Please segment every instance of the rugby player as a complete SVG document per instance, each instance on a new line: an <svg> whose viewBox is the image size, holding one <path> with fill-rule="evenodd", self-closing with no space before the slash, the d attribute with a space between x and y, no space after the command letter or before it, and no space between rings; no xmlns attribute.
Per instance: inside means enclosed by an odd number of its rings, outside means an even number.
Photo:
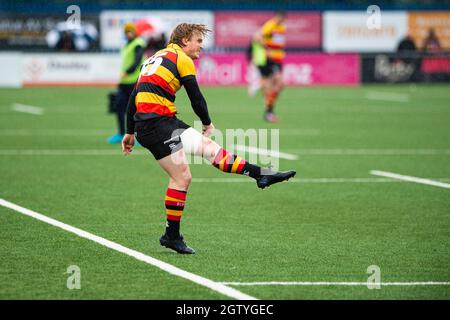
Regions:
<svg viewBox="0 0 450 320"><path fill-rule="evenodd" d="M275 104L279 95L283 88L282 69L282 64L285 54L284 48L285 44L286 26L285 28L284 22L286 14L284 12L280 11L271 19L266 22L262 27L260 31L255 34L253 41L263 46L265 50L265 56L256 57L253 61L258 67L261 75L261 85L265 99L265 108L264 119L268 122L277 123L279 118L275 115L274 110ZM260 52L255 50L256 53Z"/></svg>
<svg viewBox="0 0 450 320"><path fill-rule="evenodd" d="M218 169L224 172L246 175L256 180L257 186L263 189L273 184L287 180L295 175L296 171L274 172L249 163L240 157L230 153L208 137L215 130L210 118L206 102L199 88L196 78L196 72L193 60L199 58L203 45L203 39L210 30L205 25L181 23L177 26L171 35L168 46L164 49L159 51L143 63L140 75L130 98L127 110L127 126L126 133L122 141L122 149L125 155L129 154L132 150L136 140L151 152L162 168L169 176L169 182L165 197L166 217L167 221L165 233L160 239L160 244L179 253L190 254L196 252L186 244L180 232L180 223L186 200L187 193L192 177L187 161L186 153L202 156ZM199 132L176 117L177 110L174 104L176 92L184 85L195 114L199 117L203 125L203 133Z"/></svg>

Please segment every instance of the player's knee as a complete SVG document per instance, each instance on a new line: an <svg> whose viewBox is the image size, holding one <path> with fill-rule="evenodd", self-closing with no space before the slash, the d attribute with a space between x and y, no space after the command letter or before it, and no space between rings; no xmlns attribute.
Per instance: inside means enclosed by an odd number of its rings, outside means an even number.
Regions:
<svg viewBox="0 0 450 320"><path fill-rule="evenodd" d="M187 166L185 170L184 169L177 182L177 184L178 184L183 188L187 190L192 181L192 175Z"/></svg>
<svg viewBox="0 0 450 320"><path fill-rule="evenodd" d="M220 146L214 141L208 138L204 137L202 143L202 154L205 158L209 159L213 158L220 148Z"/></svg>

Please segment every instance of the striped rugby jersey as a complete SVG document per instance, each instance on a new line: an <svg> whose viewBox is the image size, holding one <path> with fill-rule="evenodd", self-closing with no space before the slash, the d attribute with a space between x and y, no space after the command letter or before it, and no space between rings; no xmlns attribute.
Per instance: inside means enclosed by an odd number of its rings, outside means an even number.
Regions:
<svg viewBox="0 0 450 320"><path fill-rule="evenodd" d="M285 55L284 49L286 40L285 42L286 27L282 24L278 24L272 19L263 24L261 31L263 38L263 42L266 49L267 54L267 58L268 58L276 62L282 62Z"/></svg>
<svg viewBox="0 0 450 320"><path fill-rule="evenodd" d="M174 116L177 112L174 102L176 93L181 87L184 81L196 76L195 66L192 59L183 52L179 45L171 43L166 48L157 52L143 63L140 75L135 86L136 94L135 100L136 110L135 119L143 120L163 116Z"/></svg>

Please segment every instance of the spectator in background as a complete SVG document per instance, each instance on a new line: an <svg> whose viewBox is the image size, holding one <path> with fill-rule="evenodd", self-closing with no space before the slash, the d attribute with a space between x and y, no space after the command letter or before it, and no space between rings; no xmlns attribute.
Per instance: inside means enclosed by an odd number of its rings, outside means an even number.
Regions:
<svg viewBox="0 0 450 320"><path fill-rule="evenodd" d="M400 41L397 50L398 55L398 59L403 62L408 64L413 62L416 57L415 53L417 52L417 48L413 39L411 35L409 34L408 34Z"/></svg>
<svg viewBox="0 0 450 320"><path fill-rule="evenodd" d="M412 82L420 80L421 76L420 71L421 59L417 51L418 51L413 38L409 33L400 41L397 50L397 56L394 60L398 67L395 69L399 70L407 68L410 68L411 72L409 79L404 81L408 81Z"/></svg>
<svg viewBox="0 0 450 320"><path fill-rule="evenodd" d="M268 122L279 122L273 111L278 97L283 87L282 76L282 64L285 54L284 50L286 29L284 22L286 16L285 12L280 11L271 19L266 22L258 33L255 34L253 42L261 44L265 51L265 59L260 59L260 61L254 61L258 66L262 79L261 84L265 98L265 108L264 119ZM260 53L257 47L253 46L253 50Z"/></svg>
<svg viewBox="0 0 450 320"><path fill-rule="evenodd" d="M397 51L398 53L409 52L413 52L417 50L417 48L413 39L411 35L408 34L401 40L398 46Z"/></svg>
<svg viewBox="0 0 450 320"><path fill-rule="evenodd" d="M156 52L165 48L167 44L167 40L165 35L166 34L162 33L160 35L156 35L152 37L150 37L147 41L147 46L145 50L145 56L149 57L154 55Z"/></svg>
<svg viewBox="0 0 450 320"><path fill-rule="evenodd" d="M55 47L56 50L68 52L75 51L75 46L74 41L70 32L66 30L67 31L61 31L61 35L58 40Z"/></svg>
<svg viewBox="0 0 450 320"><path fill-rule="evenodd" d="M423 51L427 53L437 53L441 51L441 48L439 40L433 28L432 30L432 27L429 31L428 35L424 41L423 47Z"/></svg>
<svg viewBox="0 0 450 320"><path fill-rule="evenodd" d="M121 143L123 137L125 133L125 115L128 101L140 73L140 67L144 60L144 51L146 47L145 41L136 36L136 29L134 23L126 23L124 26L124 32L127 39L127 44L121 49L121 73L116 103L116 109L119 132L108 138L107 143L112 144Z"/></svg>

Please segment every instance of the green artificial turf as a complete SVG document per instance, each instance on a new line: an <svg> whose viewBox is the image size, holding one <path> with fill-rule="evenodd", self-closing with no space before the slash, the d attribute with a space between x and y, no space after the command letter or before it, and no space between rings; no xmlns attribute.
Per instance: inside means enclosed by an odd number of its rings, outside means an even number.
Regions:
<svg viewBox="0 0 450 320"><path fill-rule="evenodd" d="M178 255L160 246L158 240L165 226L164 196L168 179L152 156L139 146L130 157L122 157L119 145L108 145L105 139L116 131L115 117L106 111L107 95L114 88L46 88L0 89L0 198L115 242L203 277L219 282L366 282L369 276L366 269L373 264L381 268L381 282L450 281L450 189L414 183L396 181L371 175L370 170L379 170L450 183L450 96L447 85L378 85L353 88L288 88L282 93L276 110L281 119L279 124L267 124L262 120L263 100L261 96L248 97L245 88L203 88L215 128L224 133L226 129L279 129L279 151L298 157L298 160L279 159L280 170L296 169L298 175L291 181L260 190L250 178L222 173L208 164L191 164L194 179L189 191L182 222L182 231L188 244L198 252L191 256ZM0 299L231 299L225 295L165 272L153 266L7 208L0 206ZM370 290L365 286L232 286L238 290L259 299L450 299L450 286L387 286ZM184 92L179 92L177 99L179 117L191 125L196 119ZM78 265L81 271L81 290L70 290L66 287L67 267ZM36 115L14 111L14 103L42 107L43 115ZM261 163L262 159L248 153L237 153Z"/></svg>

